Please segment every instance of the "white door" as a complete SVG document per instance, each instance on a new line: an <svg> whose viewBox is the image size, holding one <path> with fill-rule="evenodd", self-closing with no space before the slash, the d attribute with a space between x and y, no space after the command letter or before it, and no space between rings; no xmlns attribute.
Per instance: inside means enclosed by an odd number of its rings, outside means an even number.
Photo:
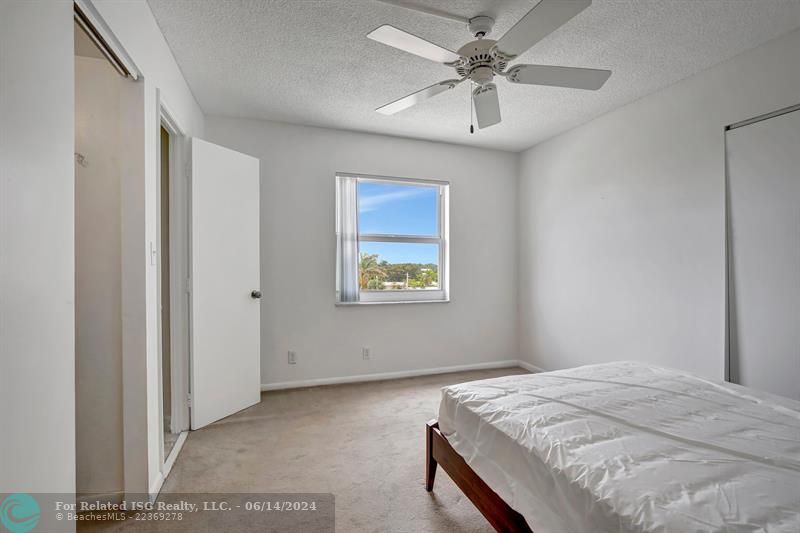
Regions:
<svg viewBox="0 0 800 533"><path fill-rule="evenodd" d="M730 237L730 294L731 369L734 380L743 385L800 400L800 110L731 130L727 134Z"/></svg>
<svg viewBox="0 0 800 533"><path fill-rule="evenodd" d="M259 402L260 398L260 298L259 205L259 159L197 139L192 139L191 218L192 222L191 279L192 292L191 305L191 392L192 396L191 427L197 429Z"/></svg>

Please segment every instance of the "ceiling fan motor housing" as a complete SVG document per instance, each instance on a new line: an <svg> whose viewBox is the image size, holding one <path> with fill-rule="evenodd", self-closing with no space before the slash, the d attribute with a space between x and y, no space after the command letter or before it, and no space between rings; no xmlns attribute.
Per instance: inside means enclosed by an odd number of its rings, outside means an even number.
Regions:
<svg viewBox="0 0 800 533"><path fill-rule="evenodd" d="M507 65L507 61L499 57L494 49L496 41L489 39L477 39L461 47L457 52L462 58L455 66L458 75L463 78L467 77L475 83L482 86L491 82L495 74L503 71Z"/></svg>

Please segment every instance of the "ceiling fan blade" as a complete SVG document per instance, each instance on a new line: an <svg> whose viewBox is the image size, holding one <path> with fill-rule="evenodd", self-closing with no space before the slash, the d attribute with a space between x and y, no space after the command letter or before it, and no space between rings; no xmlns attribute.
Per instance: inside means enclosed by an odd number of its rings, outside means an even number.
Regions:
<svg viewBox="0 0 800 533"><path fill-rule="evenodd" d="M508 70L506 76L510 82L515 83L562 87L590 90L599 90L613 73L607 70L540 65L516 65Z"/></svg>
<svg viewBox="0 0 800 533"><path fill-rule="evenodd" d="M374 30L367 35L368 38L404 51L436 62L445 64L454 62L460 59L460 56L453 52L431 42L389 25L383 25Z"/></svg>
<svg viewBox="0 0 800 533"><path fill-rule="evenodd" d="M523 53L551 33L563 25L579 13L591 5L592 0L542 0L513 26L496 44L497 50L507 57L516 57Z"/></svg>
<svg viewBox="0 0 800 533"><path fill-rule="evenodd" d="M447 80L430 86L406 96L376 109L377 112L387 115L391 115L415 105L441 93L453 88L464 80Z"/></svg>
<svg viewBox="0 0 800 533"><path fill-rule="evenodd" d="M376 0L379 2L405 9L419 12L430 15L436 16L442 18L451 20L465 24L469 24L469 18L459 16L451 13L434 8L430 8L425 6L413 4L398 0Z"/></svg>
<svg viewBox="0 0 800 533"><path fill-rule="evenodd" d="M501 121L501 117L497 89L495 83L490 83L483 86L477 87L473 92L473 100L479 128L483 129L498 123Z"/></svg>

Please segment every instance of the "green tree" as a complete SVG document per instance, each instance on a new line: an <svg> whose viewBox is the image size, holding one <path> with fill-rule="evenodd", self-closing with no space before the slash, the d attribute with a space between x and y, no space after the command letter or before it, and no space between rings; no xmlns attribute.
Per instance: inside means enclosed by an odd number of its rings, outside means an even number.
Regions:
<svg viewBox="0 0 800 533"><path fill-rule="evenodd" d="M373 289L369 286L371 281L381 281L386 278L386 274L385 262L381 263L378 262L378 254L369 254L363 251L360 255L359 270L359 281L361 289ZM380 288L383 288L381 283Z"/></svg>
<svg viewBox="0 0 800 533"><path fill-rule="evenodd" d="M418 286L423 288L428 287L435 285L438 280L438 276L436 271L432 269L426 268L421 268L415 278L416 283L417 282Z"/></svg>

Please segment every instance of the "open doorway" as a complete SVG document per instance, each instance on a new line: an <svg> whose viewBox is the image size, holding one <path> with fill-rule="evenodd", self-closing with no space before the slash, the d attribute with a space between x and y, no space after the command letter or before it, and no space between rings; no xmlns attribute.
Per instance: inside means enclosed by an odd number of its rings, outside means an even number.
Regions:
<svg viewBox="0 0 800 533"><path fill-rule="evenodd" d="M162 409L163 453L165 458L169 456L181 432L174 429L172 423L172 389L171 354L170 341L171 337L170 314L170 246L169 232L170 222L169 198L170 184L169 160L170 152L170 136L168 130L160 124L160 155L161 159L160 170L160 228L158 249L161 250L159 267L160 299L160 329Z"/></svg>
<svg viewBox="0 0 800 533"><path fill-rule="evenodd" d="M186 137L183 130L162 100L159 92L158 150L159 164L159 183L157 195L157 211L158 241L155 246L158 256L159 348L161 437L161 454L162 474L165 479L171 469L189 430L190 412L188 326L188 294L186 289L188 237L185 203L185 178L185 161Z"/></svg>

